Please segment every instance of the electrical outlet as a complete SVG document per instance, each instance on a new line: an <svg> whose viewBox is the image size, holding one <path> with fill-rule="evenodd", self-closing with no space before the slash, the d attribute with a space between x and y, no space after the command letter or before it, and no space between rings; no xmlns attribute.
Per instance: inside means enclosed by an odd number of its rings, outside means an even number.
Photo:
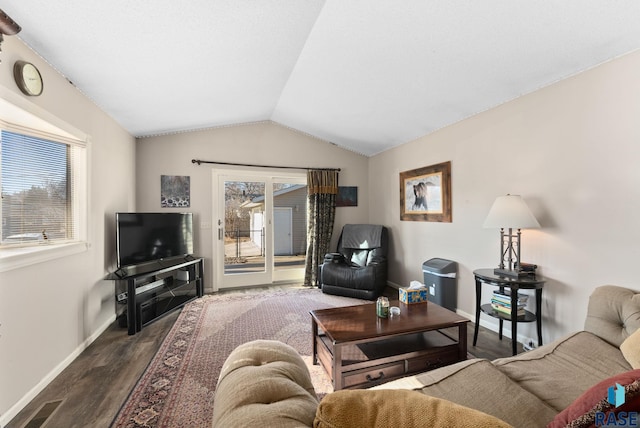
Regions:
<svg viewBox="0 0 640 428"><path fill-rule="evenodd" d="M537 343L531 338L525 338L525 339L523 342L523 348L525 351L529 351L536 348L537 347Z"/></svg>

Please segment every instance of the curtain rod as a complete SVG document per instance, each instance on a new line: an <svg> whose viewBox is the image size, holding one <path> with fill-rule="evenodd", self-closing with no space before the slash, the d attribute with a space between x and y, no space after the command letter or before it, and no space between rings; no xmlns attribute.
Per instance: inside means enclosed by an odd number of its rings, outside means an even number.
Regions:
<svg viewBox="0 0 640 428"><path fill-rule="evenodd" d="M235 166L258 167L265 168L290 169L320 170L333 171L341 171L341 168L323 168L301 167L284 166L262 165L251 164L237 163L225 162L211 161L207 161L196 159L192 159L192 163L198 164L199 166L204 163L207 164L232 165Z"/></svg>

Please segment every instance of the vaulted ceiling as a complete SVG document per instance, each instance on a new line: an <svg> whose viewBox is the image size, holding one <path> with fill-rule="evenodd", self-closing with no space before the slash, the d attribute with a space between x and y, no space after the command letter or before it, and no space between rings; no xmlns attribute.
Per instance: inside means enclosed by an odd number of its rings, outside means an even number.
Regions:
<svg viewBox="0 0 640 428"><path fill-rule="evenodd" d="M18 36L133 135L138 137L251 122L270 120L368 156L407 142L639 48L640 44L640 3L636 0L243 0L60 0L9 0L0 7L24 28Z"/></svg>

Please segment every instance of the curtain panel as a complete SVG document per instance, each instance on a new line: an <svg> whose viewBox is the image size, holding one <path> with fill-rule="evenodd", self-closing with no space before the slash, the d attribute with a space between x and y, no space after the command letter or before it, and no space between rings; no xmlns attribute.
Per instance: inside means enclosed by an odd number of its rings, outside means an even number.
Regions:
<svg viewBox="0 0 640 428"><path fill-rule="evenodd" d="M335 219L335 204L338 191L338 170L309 170L307 174L308 198L308 222L307 241L308 245L305 262L305 274L304 285L311 286L318 284L318 269L324 259L325 254L328 253Z"/></svg>

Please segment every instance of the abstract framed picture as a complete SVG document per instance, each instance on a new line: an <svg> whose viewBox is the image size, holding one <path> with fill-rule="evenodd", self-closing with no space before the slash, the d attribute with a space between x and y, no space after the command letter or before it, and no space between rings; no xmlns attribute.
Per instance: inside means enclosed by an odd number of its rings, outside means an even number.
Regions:
<svg viewBox="0 0 640 428"><path fill-rule="evenodd" d="M161 175L161 208L186 207L190 207L190 176L179 176Z"/></svg>
<svg viewBox="0 0 640 428"><path fill-rule="evenodd" d="M452 222L451 197L451 161L441 163L400 173L400 220L408 221Z"/></svg>
<svg viewBox="0 0 640 428"><path fill-rule="evenodd" d="M338 193L336 199L336 207L343 207L358 206L358 190L357 186L338 186Z"/></svg>

